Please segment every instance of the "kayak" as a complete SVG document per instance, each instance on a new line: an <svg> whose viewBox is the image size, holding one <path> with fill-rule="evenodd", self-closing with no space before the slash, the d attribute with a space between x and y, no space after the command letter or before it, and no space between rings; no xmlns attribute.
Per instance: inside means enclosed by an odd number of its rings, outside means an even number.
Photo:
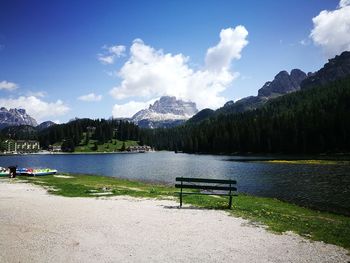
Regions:
<svg viewBox="0 0 350 263"><path fill-rule="evenodd" d="M16 172L21 175L36 176L52 175L57 173L57 170L53 169L45 168L46 169L41 169L23 168L18 168Z"/></svg>

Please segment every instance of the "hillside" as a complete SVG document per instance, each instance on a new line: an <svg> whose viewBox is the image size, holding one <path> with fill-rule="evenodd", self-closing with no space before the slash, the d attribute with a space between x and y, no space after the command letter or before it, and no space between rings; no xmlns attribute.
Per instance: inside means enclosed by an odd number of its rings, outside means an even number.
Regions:
<svg viewBox="0 0 350 263"><path fill-rule="evenodd" d="M147 133L143 134L146 143L159 149L180 150L187 152L230 153L245 153L249 152L262 153L325 153L350 152L350 124L349 120L350 114L350 78L335 81L327 85L314 87L289 94L270 101L260 108L252 111L218 116L196 125L187 125L169 130L161 129L152 134Z"/></svg>
<svg viewBox="0 0 350 263"><path fill-rule="evenodd" d="M258 109L270 101L278 97L284 96L293 92L313 87L323 86L340 79L343 79L350 76L350 51L346 51L341 54L331 59L319 70L313 73L308 73L307 75L302 71L298 69L293 69L289 75L287 71L282 71L277 74L272 81L267 81L258 91L258 96L250 96L239 100L235 102L229 101L222 107L218 109L211 115L203 119L203 115L199 117L193 116L194 119L203 120L213 116L217 116L221 114L227 114L238 113Z"/></svg>

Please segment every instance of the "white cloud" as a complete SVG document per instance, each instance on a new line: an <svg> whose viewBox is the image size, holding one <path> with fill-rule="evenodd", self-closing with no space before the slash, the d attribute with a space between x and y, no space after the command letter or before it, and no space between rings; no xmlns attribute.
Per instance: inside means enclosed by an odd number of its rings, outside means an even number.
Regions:
<svg viewBox="0 0 350 263"><path fill-rule="evenodd" d="M39 91L35 92L31 91L29 91L25 94L28 96L33 96L42 98L46 97L47 93L44 91Z"/></svg>
<svg viewBox="0 0 350 263"><path fill-rule="evenodd" d="M106 64L112 64L114 63L116 58L121 58L119 57L125 56L126 47L122 45L116 45L114 46L109 46L111 47L105 46L102 48L106 50L106 52L98 54L98 59L101 63Z"/></svg>
<svg viewBox="0 0 350 263"><path fill-rule="evenodd" d="M299 41L299 44L303 46L307 46L310 45L310 41L306 39L303 39Z"/></svg>
<svg viewBox="0 0 350 263"><path fill-rule="evenodd" d="M22 108L26 109L27 113L33 117L39 122L46 120L50 117L60 116L66 114L70 110L68 106L64 104L60 99L55 102L46 102L34 96L21 96L16 99L9 98L11 99L0 98L0 105L7 108Z"/></svg>
<svg viewBox="0 0 350 263"><path fill-rule="evenodd" d="M230 67L232 60L241 58L241 50L249 43L246 39L248 35L248 31L246 30L244 26L237 26L236 28L232 28L222 29L220 33L220 42L215 46L208 49L207 52L205 62L206 60L206 65L209 69L214 70L220 71L224 68L226 69Z"/></svg>
<svg viewBox="0 0 350 263"><path fill-rule="evenodd" d="M320 12L317 16L312 19L313 21L314 27L311 32L310 36L315 44L322 47L326 55L330 57L339 54L343 51L350 50L350 0L341 0L339 4L339 8L335 10L331 11L324 10Z"/></svg>
<svg viewBox="0 0 350 263"><path fill-rule="evenodd" d="M6 80L2 81L0 83L0 90L5 90L12 91L18 88L18 85L15 83L6 81Z"/></svg>
<svg viewBox="0 0 350 263"><path fill-rule="evenodd" d="M118 57L124 56L125 55L126 47L122 45L114 45L116 46L112 46L108 47L108 51L112 54L114 54Z"/></svg>
<svg viewBox="0 0 350 263"><path fill-rule="evenodd" d="M78 96L78 100L91 102L94 101L101 101L102 97L102 95L97 95L93 93L88 93L90 94L83 95L79 97Z"/></svg>
<svg viewBox="0 0 350 263"><path fill-rule="evenodd" d="M340 8L350 5L350 0L340 0L339 6Z"/></svg>
<svg viewBox="0 0 350 263"><path fill-rule="evenodd" d="M149 107L149 105L154 103L156 99L155 99L145 102L130 101L124 104L115 104L112 111L112 116L116 118L120 117L123 118L127 118L131 117L137 112L143 109L145 109Z"/></svg>
<svg viewBox="0 0 350 263"><path fill-rule="evenodd" d="M196 102L198 108L200 109L208 107L215 108L222 106L226 99L219 94L225 90L232 84L232 81L240 74L230 71L230 66L233 60L241 58L241 52L244 47L248 43L246 39L248 32L242 25L235 28L231 28L223 29L220 34L220 42L215 46L208 49L206 56L206 65L203 69L197 70L193 69L189 64L189 58L181 54L164 53L163 50L157 50L152 47L145 44L142 40L138 39L134 40L130 50L130 56L118 73L121 79L121 83L109 92L115 99L136 98L140 98L149 99L166 95L175 96L182 99Z"/></svg>
<svg viewBox="0 0 350 263"><path fill-rule="evenodd" d="M99 54L98 56L98 60L103 64L113 64L114 62L114 56L112 55L105 55Z"/></svg>

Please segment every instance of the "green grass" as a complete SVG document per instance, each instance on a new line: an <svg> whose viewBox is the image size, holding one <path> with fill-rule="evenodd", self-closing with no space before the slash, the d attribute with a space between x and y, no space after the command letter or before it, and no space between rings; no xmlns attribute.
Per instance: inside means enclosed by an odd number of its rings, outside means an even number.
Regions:
<svg viewBox="0 0 350 263"><path fill-rule="evenodd" d="M316 159L314 160L274 160L258 161L261 162L267 163L286 164L298 164L317 165L349 165L350 163L350 161L342 160L322 160Z"/></svg>
<svg viewBox="0 0 350 263"><path fill-rule="evenodd" d="M75 147L75 152L115 152L120 151L121 147L122 149L123 141L113 139L101 145L97 145L98 149L95 151L92 150L94 146L95 140L89 140L89 142L87 145L83 145L82 143L78 146ZM139 144L135 141L134 141L128 140L130 141L125 141L125 147L134 146Z"/></svg>
<svg viewBox="0 0 350 263"><path fill-rule="evenodd" d="M232 210L226 210L232 215L248 219L253 223L263 224L270 230L277 233L281 233L287 231L292 231L307 238L341 246L350 250L350 217L312 210L271 198L264 198L252 196L244 194L240 194L239 196L234 198ZM144 183L140 182L100 176L80 175L69 175L73 178L61 178L53 176L35 177L28 177L27 180L32 183L46 187L50 193L70 197L97 197L92 193L112 193L108 196L127 195L135 197L140 197L166 199L174 199L178 200L177 189L171 186ZM189 195L184 197L184 203L199 207L203 207L209 209L226 209L228 204L228 198L215 196Z"/></svg>

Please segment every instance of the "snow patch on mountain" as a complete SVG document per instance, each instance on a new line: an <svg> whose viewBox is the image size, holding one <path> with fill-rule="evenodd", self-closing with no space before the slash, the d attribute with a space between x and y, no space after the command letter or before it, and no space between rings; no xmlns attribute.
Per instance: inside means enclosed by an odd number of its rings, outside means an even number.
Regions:
<svg viewBox="0 0 350 263"><path fill-rule="evenodd" d="M137 124L141 127L153 128L164 127L170 127L178 125L190 118L198 112L197 108L195 103L191 102L186 102L181 100L177 100L176 97L164 96L159 99L160 100L155 101L153 105L150 105L148 109L144 109L138 112L132 117L132 121Z"/></svg>

